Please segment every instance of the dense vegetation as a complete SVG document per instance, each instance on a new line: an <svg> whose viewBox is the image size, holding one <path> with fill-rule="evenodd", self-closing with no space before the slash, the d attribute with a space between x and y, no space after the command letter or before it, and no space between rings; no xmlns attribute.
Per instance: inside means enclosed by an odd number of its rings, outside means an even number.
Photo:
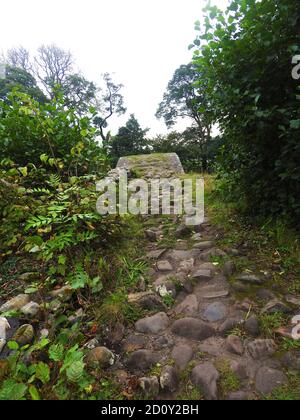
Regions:
<svg viewBox="0 0 300 420"><path fill-rule="evenodd" d="M122 86L113 84L109 75L104 75L104 88L102 92L82 77L72 73L69 65L71 58L67 53L53 46L42 48L45 66L40 74L43 83L38 83L38 78L24 58L24 49L9 52L6 78L0 81L0 219L0 277L1 291L0 300L12 297L17 291L40 297L43 302L40 318L49 327L49 335L42 338L33 346L18 346L15 342L8 344L13 353L6 361L0 360L0 399L44 398L89 398L93 389L93 398L104 398L106 379L101 377L102 382L87 373L83 360L84 352L79 349L95 326L94 301L98 302L97 309L100 314L114 324L127 313L129 318L135 316L128 304L125 309L126 289L129 285L128 273L134 278L141 273L143 266L131 266L131 254L134 259L138 253L126 238L128 228L135 229L135 222L128 218L126 223L117 216L102 217L94 210L98 198L94 182L106 176L110 166L105 143L110 134L105 132L110 116L124 111L122 95L118 92ZM63 286L67 286L69 296L63 303L56 300L47 303L47 294ZM79 308L84 309L92 321L82 330L79 317L77 323L68 320ZM21 314L12 312L3 316L23 318ZM54 63L60 63L59 72L52 74ZM31 361L28 365L23 362L25 356Z"/></svg>
<svg viewBox="0 0 300 420"><path fill-rule="evenodd" d="M214 115L213 120L220 125L224 144L219 162L219 170L224 190L224 197L228 196L238 202L253 215L260 213L265 216L285 215L292 218L298 224L300 212L300 158L299 81L292 79L292 57L300 53L299 38L299 2L295 0L264 0L260 2L253 0L233 0L225 13L214 7L207 6L203 26L198 21L196 28L200 33L191 47L195 47L194 64L201 75L197 83L200 89L206 89Z"/></svg>
<svg viewBox="0 0 300 420"><path fill-rule="evenodd" d="M300 99L299 82L292 77L292 57L300 53L299 36L300 21L298 0L232 0L225 13L210 5L206 7L204 21L195 23L198 34L190 48L195 52L190 64L178 67L169 83L155 116L164 119L167 126L173 129L180 118L189 118L192 125L182 132L172 131L168 134L149 139L147 128L142 128L133 114L114 136L108 129L112 115L123 115L126 110L121 92L123 86L114 82L106 72L98 86L74 70L74 60L70 53L55 46L41 46L33 60L24 48L10 50L5 57L7 75L0 83L0 301L23 291L43 301L41 317L50 333L31 346L20 347L16 342L9 342L9 348L14 351L7 361L0 360L0 399L100 399L119 397L117 390L103 372L89 371L85 366L83 344L101 327L100 333L109 337L119 323L130 324L141 316L141 311L127 302L128 293L135 290L147 266L140 259L143 249L142 221L129 217L101 216L94 210L97 198L95 182L105 176L121 156L149 153L177 152L187 172L211 172L207 196L210 216L226 231L231 242L249 242L251 251L264 261L268 270L277 263L276 281L284 288L283 274L289 282L289 292L299 292L299 244L294 227L299 228L300 204ZM48 300L49 293L67 285L68 300ZM82 326L80 322L79 309L83 309L88 321ZM1 316L20 317L20 313L6 313ZM218 136L211 135L217 126L220 132Z"/></svg>

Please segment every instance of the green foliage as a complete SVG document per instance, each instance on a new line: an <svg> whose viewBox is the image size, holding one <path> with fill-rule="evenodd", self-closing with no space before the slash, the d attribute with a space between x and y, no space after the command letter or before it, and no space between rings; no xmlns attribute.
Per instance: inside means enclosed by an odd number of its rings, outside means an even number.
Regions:
<svg viewBox="0 0 300 420"><path fill-rule="evenodd" d="M112 79L109 73L103 73L103 86L101 86L100 90L102 93L101 98L97 98L96 105L100 103L101 105L100 110L98 107L98 114L94 117L93 122L98 129L105 148L108 146L108 142L111 136L109 131L106 135L104 131L107 129L109 119L114 115L120 116L126 112L126 108L124 106L124 102L122 94L120 92L123 87L123 84L116 84Z"/></svg>
<svg viewBox="0 0 300 420"><path fill-rule="evenodd" d="M169 293L168 293L164 295L162 299L163 299L164 304L168 307L172 307L174 305L175 301L175 300L171 294Z"/></svg>
<svg viewBox="0 0 300 420"><path fill-rule="evenodd" d="M43 104L33 99L25 93L14 90L8 95L9 103L0 100L0 138L1 158L13 160L18 166L20 172L29 163L33 168L37 168L41 165L41 161L50 168L64 174L77 176L89 172L102 172L106 159L103 151L96 142L96 130L92 123L93 114L89 117L79 117L73 108L67 109L62 95ZM27 174L23 170L23 175Z"/></svg>
<svg viewBox="0 0 300 420"><path fill-rule="evenodd" d="M9 96L13 89L17 89L21 92L27 94L38 102L45 103L47 99L43 93L39 88L35 79L30 73L23 69L10 66L7 65L6 68L5 78L0 79L0 100L10 101Z"/></svg>
<svg viewBox="0 0 300 420"><path fill-rule="evenodd" d="M21 348L14 342L9 343L9 347L15 351L7 359L9 368L7 374L8 379L4 379L0 385L0 400L13 400L30 399L34 400L47 399L63 399L71 396L70 392L72 389L73 399L76 393L79 394L93 384L94 380L87 372L84 361L84 353L79 348L77 344L72 347L68 348L59 343L53 344L47 349L50 340L43 340L30 347L28 345ZM52 362L46 363L38 360L39 355L42 350L44 361L48 357ZM30 356L31 363L27 364L23 361ZM49 389L51 389L51 395L49 395Z"/></svg>
<svg viewBox="0 0 300 420"><path fill-rule="evenodd" d="M196 66L192 63L186 65L182 65L177 69L168 85L167 90L156 114L157 118L164 118L165 122L168 127L173 127L179 118L183 118L187 117L191 118L196 125L199 131L198 135L205 141L205 136L210 134L211 118L211 112L209 100L204 83L200 86L197 82L203 75L199 73Z"/></svg>
<svg viewBox="0 0 300 420"><path fill-rule="evenodd" d="M25 384L17 383L15 380L11 379L7 379L9 380L4 381L2 386L0 390L0 400L22 400L25 395L27 390L27 386Z"/></svg>
<svg viewBox="0 0 300 420"><path fill-rule="evenodd" d="M132 114L127 122L125 126L120 128L116 136L113 137L108 144L108 149L114 163L116 163L119 157L135 155L147 153L149 151L148 146L148 142L146 138L146 134L148 131L148 129L142 129L139 124L135 116Z"/></svg>
<svg viewBox="0 0 300 420"><path fill-rule="evenodd" d="M272 393L271 395L265 396L265 400L274 401L274 400L285 401L299 401L300 397L300 378L299 374L294 374L296 375L290 375L289 380L289 384L286 385L275 389Z"/></svg>
<svg viewBox="0 0 300 420"><path fill-rule="evenodd" d="M174 126L178 119L189 118L193 121L193 126L182 134L183 142L171 136L170 140L175 140L175 144L183 155L188 154L184 160L186 164L193 165L197 162L198 167L192 166L188 168L206 172L208 168L208 151L211 140L211 126L213 114L207 88L204 81L203 73L198 71L197 67L192 63L180 66L175 72L172 79L169 83L162 102L160 104L156 114L156 118L164 118L166 125L170 128ZM201 77L202 83L197 82Z"/></svg>
<svg viewBox="0 0 300 420"><path fill-rule="evenodd" d="M174 131L165 136L160 135L151 140L150 144L154 153L168 153L172 152L177 153L184 168L188 172L192 171L200 173L202 171L212 171L214 168L216 156L217 152L221 145L221 139L217 137L217 138L208 140L199 148L199 134L196 127L191 127L181 133Z"/></svg>
<svg viewBox="0 0 300 420"><path fill-rule="evenodd" d="M279 2L271 0L263 0L259 2L252 0L232 0L225 13L209 5L205 9L206 15L203 28L197 27L200 32L194 43L195 50L194 61L199 73L203 75L198 81L200 86L206 86L215 116L213 121L218 123L223 133L224 146L220 158L219 171L223 181L224 199L230 197L243 204L244 209L255 214L271 215L286 214L299 221L300 207L300 177L299 112L299 94L297 81L292 79L292 57L299 52L299 0L283 0Z"/></svg>
<svg viewBox="0 0 300 420"><path fill-rule="evenodd" d="M297 340L284 338L282 342L280 347L284 350L286 351L295 350L300 350L300 341Z"/></svg>
<svg viewBox="0 0 300 420"><path fill-rule="evenodd" d="M47 174L46 170L33 167L27 167L25 176L21 174L16 165L9 161L9 169L0 169L0 177L5 184L0 184L0 215L2 222L0 226L0 247L2 257L7 257L18 250L40 265L38 278L40 283L32 285L33 291L48 284L62 283L67 282L75 289L81 289L88 288L93 294L101 291L103 286L95 268L90 265L86 257L106 246L108 240L119 235L122 223L118 216L100 216L96 211L97 195L94 176L74 177L64 182L60 176L53 174Z"/></svg>
<svg viewBox="0 0 300 420"><path fill-rule="evenodd" d="M283 314L279 313L275 313L273 314L265 314L260 316L260 322L261 332L267 337L274 337L275 333L274 330L279 328L286 324L286 320Z"/></svg>
<svg viewBox="0 0 300 420"><path fill-rule="evenodd" d="M229 362L225 360L218 360L216 364L218 366L216 366L220 374L220 378L218 382L219 389L223 396L227 396L230 392L234 392L239 390L240 385L240 381L235 373L231 368Z"/></svg>
<svg viewBox="0 0 300 420"><path fill-rule="evenodd" d="M98 319L106 325L113 326L118 322L122 323L126 323L130 325L137 321L137 320L143 316L142 310L134 305L128 303L128 296L124 289L118 289L114 292L111 292L104 300L100 308L95 308L95 314Z"/></svg>

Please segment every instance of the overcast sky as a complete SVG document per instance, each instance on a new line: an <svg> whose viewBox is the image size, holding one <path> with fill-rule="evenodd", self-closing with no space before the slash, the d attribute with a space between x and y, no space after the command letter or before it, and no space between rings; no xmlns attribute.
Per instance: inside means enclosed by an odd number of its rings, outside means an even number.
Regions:
<svg viewBox="0 0 300 420"><path fill-rule="evenodd" d="M194 22L201 18L206 0L34 0L9 0L1 3L0 50L22 45L33 52L40 44L54 43L63 48L71 51L76 59L76 63L86 77L96 82L104 72L114 73L114 79L124 84L125 104L128 110L126 116L113 120L110 127L113 132L126 121L130 113L134 113L143 127L149 127L153 135L167 131L163 121L157 121L154 115L170 78L179 65L188 63L192 54L188 47L195 37ZM213 0L212 3L224 8L228 0ZM178 128L184 128L185 123L181 123Z"/></svg>

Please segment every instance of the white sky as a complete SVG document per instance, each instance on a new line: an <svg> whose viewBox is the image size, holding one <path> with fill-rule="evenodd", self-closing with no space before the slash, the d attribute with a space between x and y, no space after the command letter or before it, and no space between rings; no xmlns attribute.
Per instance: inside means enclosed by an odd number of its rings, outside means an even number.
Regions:
<svg viewBox="0 0 300 420"><path fill-rule="evenodd" d="M177 67L188 62L193 54L187 48L195 37L194 22L201 18L205 0L34 0L10 0L1 2L0 50L22 45L33 52L41 44L53 43L72 52L78 66L86 77L95 82L99 81L101 73L107 72L114 73L114 79L124 85L125 104L128 110L126 115L111 122L109 127L114 134L120 125L125 123L130 113L135 114L143 128L149 127L153 135L167 131L163 121L157 121L154 115L168 83ZM225 9L228 0L215 0L211 2ZM184 128L187 124L182 122L178 128Z"/></svg>

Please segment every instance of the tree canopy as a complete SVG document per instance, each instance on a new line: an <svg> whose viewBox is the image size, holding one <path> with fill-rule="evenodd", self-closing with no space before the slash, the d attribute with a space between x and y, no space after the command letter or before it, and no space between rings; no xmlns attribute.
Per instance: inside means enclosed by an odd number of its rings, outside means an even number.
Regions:
<svg viewBox="0 0 300 420"><path fill-rule="evenodd" d="M219 124L225 142L220 160L220 168L226 187L226 197L230 191L237 201L243 202L248 211L267 215L288 214L299 220L300 208L300 147L299 138L300 130L299 98L298 82L292 78L292 57L300 52L299 39L299 25L300 21L298 0L263 0L259 2L252 0L233 0L225 12L209 5L205 8L204 26L197 22L196 27L199 33L192 46L195 50L193 63L199 73L198 85L207 91L214 114L214 122Z"/></svg>
<svg viewBox="0 0 300 420"><path fill-rule="evenodd" d="M119 128L117 135L112 138L109 144L109 151L113 158L114 162L116 162L120 156L125 156L141 154L149 152L148 146L148 142L146 136L149 129L142 129L139 123L134 114L131 114L129 119L125 125L125 126Z"/></svg>

